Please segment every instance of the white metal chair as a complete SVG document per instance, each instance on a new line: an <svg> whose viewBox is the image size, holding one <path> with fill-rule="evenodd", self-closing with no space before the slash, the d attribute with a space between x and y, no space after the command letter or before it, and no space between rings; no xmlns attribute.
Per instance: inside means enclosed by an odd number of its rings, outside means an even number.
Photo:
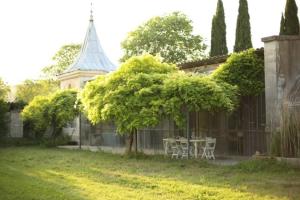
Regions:
<svg viewBox="0 0 300 200"><path fill-rule="evenodd" d="M188 141L185 139L181 140L180 141L181 153L181 157L184 158L188 158Z"/></svg>
<svg viewBox="0 0 300 200"><path fill-rule="evenodd" d="M175 139L172 139L169 141L172 151L171 157L173 160L174 156L177 160L178 159L181 153L180 149Z"/></svg>
<svg viewBox="0 0 300 200"><path fill-rule="evenodd" d="M206 138L205 145L206 146L202 147L203 151L202 158L206 157L204 158L208 159L213 159L215 160L214 152L216 144L216 138Z"/></svg>

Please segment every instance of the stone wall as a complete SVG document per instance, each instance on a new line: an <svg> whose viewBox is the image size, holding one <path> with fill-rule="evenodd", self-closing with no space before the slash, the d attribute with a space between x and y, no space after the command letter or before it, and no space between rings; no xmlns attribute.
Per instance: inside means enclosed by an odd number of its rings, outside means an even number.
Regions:
<svg viewBox="0 0 300 200"><path fill-rule="evenodd" d="M261 39L265 43L264 47L265 55L265 84L266 106L266 131L273 134L280 132L283 124L281 119L284 106L291 107L300 105L300 40L300 36L273 36L265 38ZM270 137L268 144L271 144L271 139Z"/></svg>

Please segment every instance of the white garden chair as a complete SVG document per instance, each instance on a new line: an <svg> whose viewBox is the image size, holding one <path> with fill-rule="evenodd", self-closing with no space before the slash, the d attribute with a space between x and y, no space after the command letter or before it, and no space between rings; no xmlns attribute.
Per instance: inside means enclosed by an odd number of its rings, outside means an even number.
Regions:
<svg viewBox="0 0 300 200"><path fill-rule="evenodd" d="M216 144L216 138L207 138L205 142L205 146L203 148L202 146L203 151L202 158L206 157L204 158L208 159L213 159L215 160L214 152Z"/></svg>
<svg viewBox="0 0 300 200"><path fill-rule="evenodd" d="M180 148L175 139L171 139L169 142L172 150L172 154L171 157L173 160L174 156L177 160L178 159L181 153L181 152Z"/></svg>

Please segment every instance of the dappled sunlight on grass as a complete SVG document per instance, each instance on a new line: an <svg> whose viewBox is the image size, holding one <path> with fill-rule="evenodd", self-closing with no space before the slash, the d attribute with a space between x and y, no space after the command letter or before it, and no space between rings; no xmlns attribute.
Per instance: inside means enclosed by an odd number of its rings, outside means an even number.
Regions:
<svg viewBox="0 0 300 200"><path fill-rule="evenodd" d="M47 149L18 148L20 149L0 149L0 193L7 192L9 199L15 200L20 199L24 200L35 199L41 200L45 199L100 200L130 199L153 200L161 199L178 200L184 199L196 200L243 199L248 200L252 199L259 200L281 200L299 199L300 185L300 172L292 171L288 174L279 172L280 168L274 172L257 171L253 170L247 173L243 172L244 169L233 167L218 167L199 162L189 161L173 161L160 158L143 158L135 159L101 153ZM282 187L289 183L288 187Z"/></svg>

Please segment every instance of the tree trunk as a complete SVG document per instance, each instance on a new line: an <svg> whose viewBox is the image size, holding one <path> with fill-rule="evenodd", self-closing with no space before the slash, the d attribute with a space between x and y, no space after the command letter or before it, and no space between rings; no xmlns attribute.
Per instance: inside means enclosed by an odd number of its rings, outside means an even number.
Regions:
<svg viewBox="0 0 300 200"><path fill-rule="evenodd" d="M135 154L139 153L138 152L137 141L137 129L134 129L135 143Z"/></svg>
<svg viewBox="0 0 300 200"><path fill-rule="evenodd" d="M132 152L133 138L134 140L133 135L133 130L129 135L127 139L127 148L126 153L129 154Z"/></svg>

